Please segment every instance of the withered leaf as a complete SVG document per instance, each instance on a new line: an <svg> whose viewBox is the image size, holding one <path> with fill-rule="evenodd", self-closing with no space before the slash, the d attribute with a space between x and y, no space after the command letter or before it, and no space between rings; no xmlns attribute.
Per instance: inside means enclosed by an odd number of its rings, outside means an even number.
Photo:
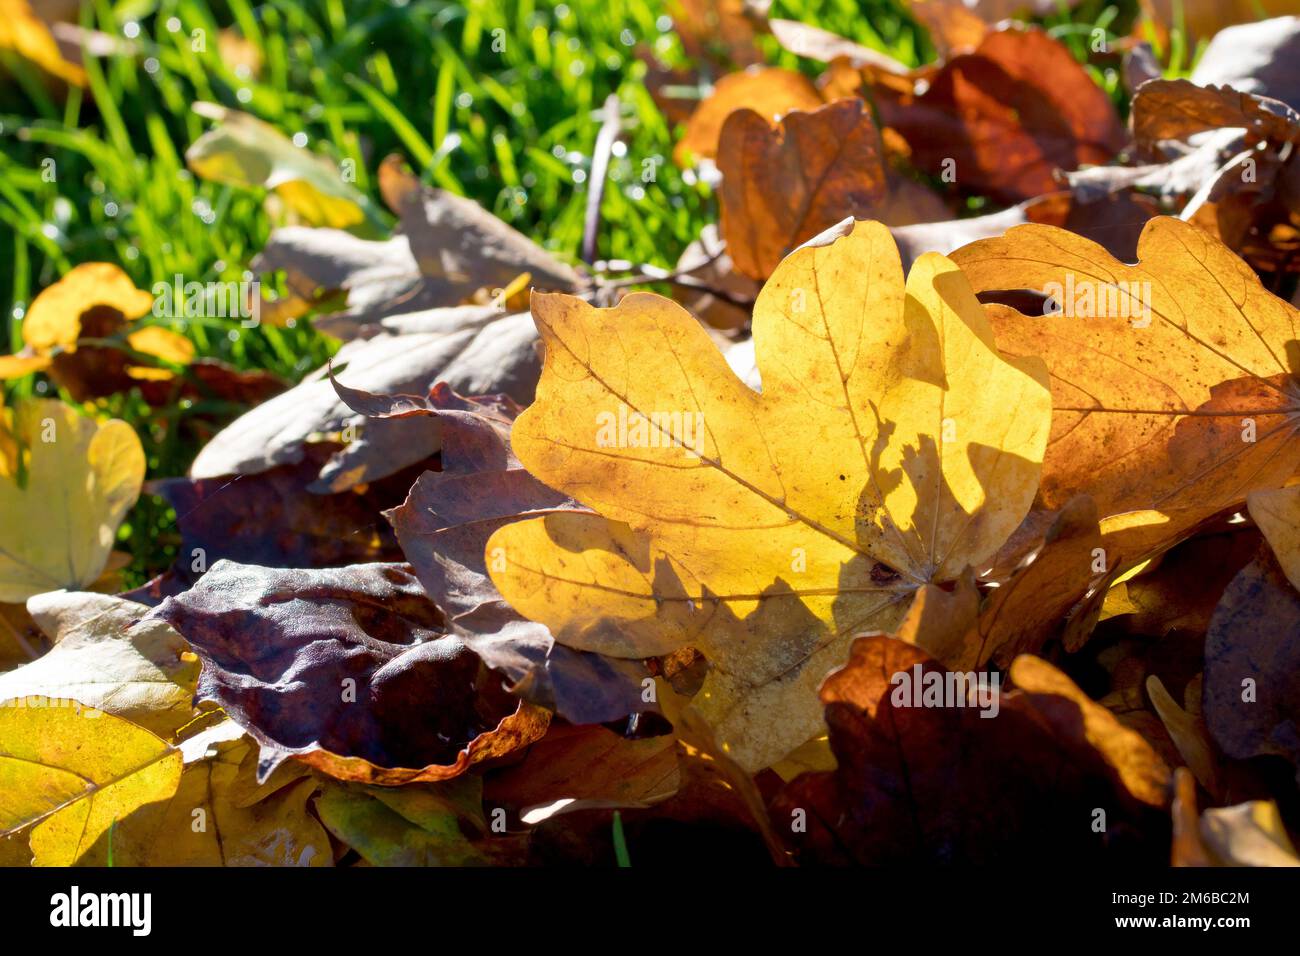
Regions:
<svg viewBox="0 0 1300 956"><path fill-rule="evenodd" d="M864 101L847 98L809 112L798 110L788 113L774 126L752 109L736 110L725 120L718 145L717 166L723 177L720 193L721 233L737 270L751 278L765 279L787 253L850 215L856 219L877 219L893 227L926 218L885 166L882 141Z"/></svg>
<svg viewBox="0 0 1300 956"><path fill-rule="evenodd" d="M545 626L526 620L506 604L488 574L486 543L495 530L520 518L582 508L572 499L544 485L521 467L510 448L509 431L518 409L507 402L491 407L455 395L439 385L428 399L369 397L369 401L346 389L351 404L374 413L433 416L442 432L442 471L426 471L411 488L407 500L387 513L403 550L428 594L449 617L449 627L489 665L512 678L516 692L581 724L607 721L650 707L641 697L648 673L643 665L557 645Z"/></svg>
<svg viewBox="0 0 1300 956"><path fill-rule="evenodd" d="M149 483L147 490L162 497L175 511L181 538L177 559L170 571L175 580L170 587L192 584L207 568L220 559L269 567L324 567L401 559L400 546L381 512L401 501L425 465L418 464L386 477L330 495L307 491L340 445L322 442L304 446L302 461L232 478L173 478Z"/></svg>
<svg viewBox="0 0 1300 956"><path fill-rule="evenodd" d="M287 227L274 231L252 266L259 272L283 271L290 291L308 303L331 291L346 291L346 308L316 321L316 326L347 340L365 333L369 326L388 317L463 304L476 290L502 287L526 272L536 287L566 291L574 290L584 281L574 269L468 199L421 185L392 157L380 169L381 187L400 217L400 230L386 241L365 240L338 229Z"/></svg>
<svg viewBox="0 0 1300 956"><path fill-rule="evenodd" d="M1294 636L1300 633L1300 596L1269 549L1263 548L1257 558L1240 571L1230 584L1212 618L1205 640L1204 717L1212 735L1226 755L1240 759L1274 754L1292 762L1300 779L1300 650Z"/></svg>
<svg viewBox="0 0 1300 956"><path fill-rule="evenodd" d="M1041 661L1033 666L1054 676L1031 693L1006 693L994 687L996 717L976 706L912 706L912 694L895 674L913 681L948 681L948 671L913 646L878 634L855 640L849 664L829 676L821 691L838 768L832 773L805 774L786 787L773 806L778 821L803 810L808 833L793 838L802 861L880 864L1026 862L1035 860L1156 861L1166 852L1162 825L1145 786L1132 793L1108 753L1080 731L1087 705L1069 680ZM1120 728L1113 724L1096 737L1103 747L1129 751L1153 769L1159 760L1137 736ZM1106 810L1106 831L1100 834L1090 825L1098 807ZM1125 737L1119 749L1110 742Z"/></svg>
<svg viewBox="0 0 1300 956"><path fill-rule="evenodd" d="M329 381L327 367L308 375L299 385L248 412L219 433L199 453L190 469L191 477L200 479L261 472L278 465L302 462L310 441L336 440L351 427L356 434L322 468L310 491L336 492L390 475L437 452L440 433L426 421L369 419L347 407ZM527 315L505 315L490 307L476 308L469 314L450 315L437 329L401 335L384 334L368 340L347 343L334 357L333 364L347 384L374 393L424 394L439 380L465 395L504 392L525 403L531 399L540 364L534 346L537 331Z"/></svg>
<svg viewBox="0 0 1300 956"><path fill-rule="evenodd" d="M184 635L204 663L196 697L215 701L261 745L259 780L291 756L337 778L384 785L450 779L482 760L504 754L539 737L545 731L546 716L506 692L497 677L460 641L444 632L445 620L406 566L390 564L353 565L346 569L278 570L221 561L190 590L168 599L152 613Z"/></svg>
<svg viewBox="0 0 1300 956"><path fill-rule="evenodd" d="M912 159L920 168L936 176L953 175L958 189L1015 202L1058 189L1055 171L1108 162L1125 141L1122 128L1111 103L1064 46L1036 28L1007 27L989 33L976 50L954 57L939 70L922 93L902 93L880 84L875 92L882 122L904 136L912 150Z"/></svg>
<svg viewBox="0 0 1300 956"><path fill-rule="evenodd" d="M1300 465L1300 446L1292 439L1300 419L1300 394L1295 383L1300 312L1264 289L1256 275L1227 249L1191 224L1162 217L1149 221L1140 237L1137 265L1122 264L1094 243L1054 227L1029 225L1013 228L1002 238L977 241L953 254L978 291L1031 289L1059 294L1059 313L1035 318L1002 311L992 318L999 340L1011 354L1041 354L1052 373L1053 411L1052 436L1044 461L1042 487L1043 500L1054 507L1083 491L1095 498L1101 515L1152 511L1149 526L1135 520L1116 540L1126 559L1136 559L1155 542L1171 543L1206 517L1243 500L1251 490L1280 486Z"/></svg>

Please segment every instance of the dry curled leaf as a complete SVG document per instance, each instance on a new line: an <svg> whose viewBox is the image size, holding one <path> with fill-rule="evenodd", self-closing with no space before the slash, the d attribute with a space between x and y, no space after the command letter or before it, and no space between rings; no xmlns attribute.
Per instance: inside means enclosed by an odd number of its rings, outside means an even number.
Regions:
<svg viewBox="0 0 1300 956"><path fill-rule="evenodd" d="M215 564L193 588L164 602L152 613L184 635L204 663L197 698L214 701L256 738L261 748L259 780L291 756L336 778L388 786L454 778L479 761L505 754L541 736L548 722L545 714L513 697L460 640L444 633L445 616L424 594L411 572L401 565L373 564L312 571L267 569L224 561Z"/></svg>

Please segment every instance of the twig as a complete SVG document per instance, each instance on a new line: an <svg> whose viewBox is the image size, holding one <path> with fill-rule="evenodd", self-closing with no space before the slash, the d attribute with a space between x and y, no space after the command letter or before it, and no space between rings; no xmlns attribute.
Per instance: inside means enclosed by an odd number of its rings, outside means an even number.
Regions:
<svg viewBox="0 0 1300 956"><path fill-rule="evenodd" d="M587 264L596 262L596 248L601 209L611 152L620 130L620 103L616 94L609 94L603 106L604 118L596 142L593 155L585 215L582 245L582 257Z"/></svg>

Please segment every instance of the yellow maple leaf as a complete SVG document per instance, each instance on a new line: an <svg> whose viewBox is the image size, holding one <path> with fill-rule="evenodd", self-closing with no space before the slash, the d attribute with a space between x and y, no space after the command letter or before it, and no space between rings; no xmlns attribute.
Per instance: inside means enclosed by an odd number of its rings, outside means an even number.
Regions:
<svg viewBox="0 0 1300 956"><path fill-rule="evenodd" d="M146 462L139 438L128 424L117 419L100 424L79 415L74 408L56 400L36 400L20 404L10 415L0 416L0 602L21 602L38 593L62 589L81 590L94 582L106 567L117 528L140 494ZM3 456L5 447L14 451Z"/></svg>
<svg viewBox="0 0 1300 956"><path fill-rule="evenodd" d="M596 309L568 295L534 295L533 312L547 350L536 401L514 425L512 447L531 473L595 509L521 521L496 531L486 546L493 581L520 612L547 625L567 645L623 657L647 657L694 645L706 654L712 669L695 702L730 755L749 771L769 765L816 735L823 725L816 688L827 671L844 661L853 634L894 628L916 589L982 566L1020 522L1034 498L1051 415L1046 368L1037 358L1006 359L997 352L986 314L958 269L941 255L923 255L905 281L897 248L882 224L848 220L792 253L779 265L756 301L753 326L761 394L742 384L692 315L665 297L631 294L614 309Z"/></svg>

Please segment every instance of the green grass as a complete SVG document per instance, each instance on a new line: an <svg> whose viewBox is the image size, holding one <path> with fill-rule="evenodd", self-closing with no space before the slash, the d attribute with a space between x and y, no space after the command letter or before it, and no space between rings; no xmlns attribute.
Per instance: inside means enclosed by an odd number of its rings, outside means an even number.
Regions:
<svg viewBox="0 0 1300 956"><path fill-rule="evenodd" d="M613 91L621 98L625 150L612 161L598 246L601 256L668 266L717 212L708 189L669 161L675 136L649 97L635 50L645 45L671 63L685 61L661 0L568 0L567 5L529 0L269 0L94 2L83 13L83 24L131 43L131 52L88 62L89 88L66 95L51 92L18 63L15 81L0 80L0 333L0 348L19 340L22 312L35 294L80 261L109 261L121 265L143 289L177 274L199 281L239 279L272 228L259 194L200 181L185 168L184 151L209 125L189 108L202 99L251 112L337 162L353 160L359 189L378 201L373 172L388 153L401 152L426 181L472 198L557 253L576 260L581 241L587 177L604 99ZM183 322L200 354L295 379L324 362L333 345L308 326L239 330L236 319ZM930 42L899 0L778 0L771 14L816 23L916 65L932 58ZM118 395L100 407L133 423L145 444L151 478L183 474L197 449L184 428L186 418L212 409L187 403L151 410L135 395ZM122 531L123 547L135 557L127 577L136 584L166 565L177 540L173 517L161 500L146 496ZM1092 28L1128 29L1135 1L1085 0L1076 10L1044 21L1086 61ZM236 68L217 40L222 29L234 29L255 47L263 64L255 75ZM768 61L815 73L816 65L784 53L766 36ZM51 383L31 377L6 385L7 399L53 388ZM1098 81L1122 101L1117 71L1093 68Z"/></svg>

